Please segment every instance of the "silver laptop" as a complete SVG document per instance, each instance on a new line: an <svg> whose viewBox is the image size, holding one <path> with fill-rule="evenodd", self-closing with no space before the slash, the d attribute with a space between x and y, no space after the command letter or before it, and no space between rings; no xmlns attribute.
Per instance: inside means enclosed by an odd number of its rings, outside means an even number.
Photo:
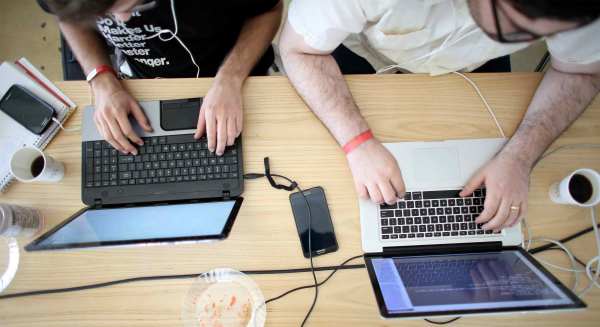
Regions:
<svg viewBox="0 0 600 327"><path fill-rule="evenodd" d="M505 143L506 139L475 139L473 140L450 140L438 142L408 142L383 144L395 157L401 169L407 192L404 199L393 205L377 205L370 201L361 199L359 203L360 209L361 231L363 251L367 253L381 252L384 248L389 247L501 241L504 246L519 245L522 240L522 233L518 224L499 233L485 232L474 220L482 210L485 196L485 189L478 189L471 197L459 198L458 193L475 172L497 153Z"/></svg>
<svg viewBox="0 0 600 327"><path fill-rule="evenodd" d="M528 253L519 246L522 236L519 224L496 233L485 231L474 220L484 208L485 188L478 189L471 197L459 198L458 193L473 174L499 151L506 139L480 139L436 142L414 142L385 144L399 163L407 189L406 197L393 205L376 205L369 201L360 201L361 233L365 261L380 313L385 318L408 318L539 311L576 310L587 306L581 300L547 271Z"/></svg>

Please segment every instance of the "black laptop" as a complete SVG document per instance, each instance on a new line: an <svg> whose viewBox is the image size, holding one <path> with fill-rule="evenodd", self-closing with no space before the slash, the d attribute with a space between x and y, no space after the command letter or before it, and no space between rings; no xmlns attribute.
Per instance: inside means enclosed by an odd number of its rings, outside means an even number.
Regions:
<svg viewBox="0 0 600 327"><path fill-rule="evenodd" d="M385 318L417 318L441 316L456 316L480 314L575 310L586 308L585 303L538 263L532 256L519 246L502 246L502 242L481 242L481 243L410 246L385 249L380 253L365 253L365 261L380 313Z"/></svg>
<svg viewBox="0 0 600 327"><path fill-rule="evenodd" d="M113 245L120 245L224 239L228 234L242 202L243 178L241 137L237 138L234 145L227 147L223 156L218 156L208 150L206 137L197 140L193 139L202 98L141 102L142 107L153 128L153 133L144 132L131 118L135 131L142 137L145 145L138 147L138 155L123 155L105 141L97 130L93 118L94 107L86 107L83 112L82 133L82 201L88 206L26 247L27 250L36 250Z"/></svg>

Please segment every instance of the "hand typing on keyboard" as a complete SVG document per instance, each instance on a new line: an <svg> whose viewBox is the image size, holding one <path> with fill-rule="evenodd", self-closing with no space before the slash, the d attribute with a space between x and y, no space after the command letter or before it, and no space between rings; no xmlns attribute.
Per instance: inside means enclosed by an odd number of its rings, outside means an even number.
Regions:
<svg viewBox="0 0 600 327"><path fill-rule="evenodd" d="M148 132L153 131L145 115L134 98L125 90L117 79L111 74L101 74L92 80L91 85L96 100L94 104L95 108L94 119L97 129L107 142L123 154L132 154L136 155L138 151L132 143L139 145L143 145L143 141L134 131L129 120L129 114L133 115L141 127Z"/></svg>
<svg viewBox="0 0 600 327"><path fill-rule="evenodd" d="M208 143L208 149L220 156L224 153L225 147L233 145L235 140L240 134L242 130L243 119L241 89L243 80L238 82L223 78L217 75L210 90L204 98L201 108L197 125L197 129L194 136L197 140L206 132Z"/></svg>
<svg viewBox="0 0 600 327"><path fill-rule="evenodd" d="M530 168L513 157L500 153L479 170L470 180L459 195L464 196L468 196L477 188L484 184L487 190L487 194L484 205L484 210L477 219L476 223L480 224L484 223L483 228L485 229L498 231L504 228L512 226L519 222L519 219L525 215L527 210L527 200Z"/></svg>
<svg viewBox="0 0 600 327"><path fill-rule="evenodd" d="M377 140L371 138L346 156L354 178L355 186L357 192L360 197L366 199L370 198L374 202L378 204L384 203L393 204L404 195L405 188L399 166L392 154Z"/></svg>

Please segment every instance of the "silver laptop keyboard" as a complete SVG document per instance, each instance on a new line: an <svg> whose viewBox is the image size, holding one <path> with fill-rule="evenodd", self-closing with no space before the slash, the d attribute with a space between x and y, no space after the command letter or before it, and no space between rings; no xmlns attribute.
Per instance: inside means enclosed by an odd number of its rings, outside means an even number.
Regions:
<svg viewBox="0 0 600 327"><path fill-rule="evenodd" d="M458 195L461 190L424 191L406 192L404 198L393 205L383 204L379 208L380 238L384 240L415 239L431 239L443 237L463 237L488 236L494 233L490 230L485 231L481 228L482 224L478 224L474 221L484 209L485 188L475 190L471 196L462 198Z"/></svg>

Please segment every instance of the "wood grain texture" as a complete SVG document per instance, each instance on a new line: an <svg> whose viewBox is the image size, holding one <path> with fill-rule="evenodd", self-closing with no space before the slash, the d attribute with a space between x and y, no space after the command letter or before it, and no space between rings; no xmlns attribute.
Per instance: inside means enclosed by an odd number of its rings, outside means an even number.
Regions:
<svg viewBox="0 0 600 327"><path fill-rule="evenodd" d="M219 243L29 253L22 251L22 259L17 276L6 292L14 292L71 286L138 276L197 273L218 267L230 267L241 270L306 267L308 262L302 255L288 199L289 193L272 189L264 179L245 182L244 203L228 239ZM342 152L324 127L306 107L284 77L252 77L244 86L244 172L262 172L262 157L270 156L273 171L292 177L306 188L319 185L325 189L340 247L340 251L314 259L317 266L337 264L352 256L361 254L358 206L351 176ZM468 84L458 76L390 75L386 76L347 76L350 89L377 138L385 142L498 137L498 132L480 100ZM49 295L0 301L0 326L179 326L182 301L192 280L187 279L136 283L74 293ZM587 167L600 170L600 149L570 149L559 152L543 161L534 169L531 180L528 220L534 235L558 238L590 225L589 211L551 204L547 195L549 185L576 168ZM61 132L46 151L66 165L66 178L59 183L51 185L14 183L0 201L39 207L47 219L46 230L54 226L83 206L80 199L80 134ZM321 289L318 303L309 324L313 326L356 326L423 325L422 320L386 321L380 319L366 270L341 271ZM514 74L472 74L508 134L512 134L522 117L542 75L528 73ZM594 289L586 297L589 308L584 312L543 315L516 315L461 319L453 325L478 326L484 323L491 326L517 325L544 326L593 326L600 322L600 290ZM129 80L125 84L139 100L166 99L203 96L210 86L212 79ZM312 301L312 290L304 290L268 305L267 326L298 326ZM552 146L579 143L600 143L600 101L596 101ZM311 283L310 273L288 275L253 276L268 299L290 288ZM80 126L81 108L90 103L88 86L81 82L62 82L58 84L80 107L66 127ZM587 236L570 244L577 256L586 260L595 255L593 237ZM561 253L554 251L540 255L559 264L568 264ZM554 271L568 286L572 284L571 275Z"/></svg>

